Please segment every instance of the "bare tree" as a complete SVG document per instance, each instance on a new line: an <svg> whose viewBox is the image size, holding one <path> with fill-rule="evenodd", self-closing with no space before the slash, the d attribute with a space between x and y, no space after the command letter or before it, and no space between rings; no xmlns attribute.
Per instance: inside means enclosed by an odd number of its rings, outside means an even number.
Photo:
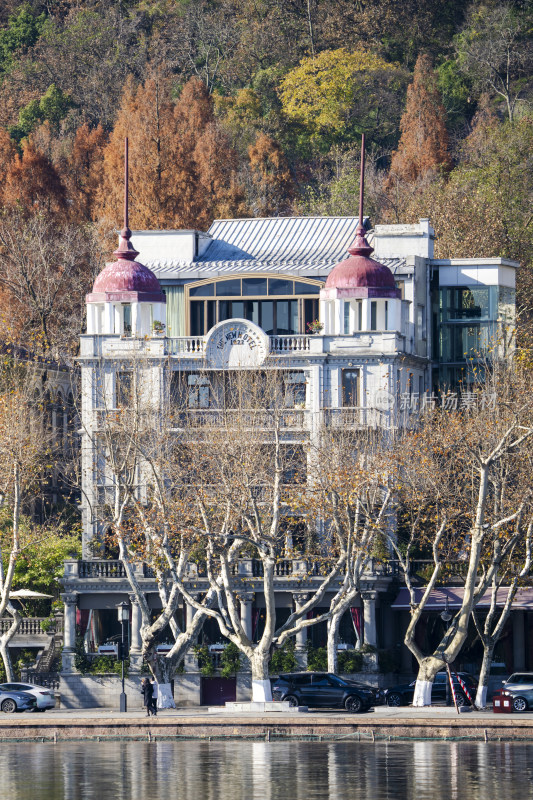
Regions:
<svg viewBox="0 0 533 800"><path fill-rule="evenodd" d="M472 614L473 620L483 648L483 656L475 701L476 708L485 708L490 671L495 647L503 632L521 581L528 575L531 565L531 538L533 530L533 520L529 519L524 533L521 529L523 515L519 514L515 522L515 531L511 541L502 546L499 536L494 536L492 544L492 552L490 596L490 605L484 621L481 619L475 605ZM515 552L515 548L519 541L523 542L522 552L520 560ZM516 569L518 561L522 569ZM501 552L505 551L505 558ZM503 586L506 581L509 585Z"/></svg>
<svg viewBox="0 0 533 800"><path fill-rule="evenodd" d="M461 34L456 38L456 49L460 68L464 71L467 76L483 90L487 88L491 90L505 102L508 118L512 123L518 99L527 84L519 79L527 76L533 56L530 34L530 23L528 18L510 5L497 5L489 10L486 6L472 7L467 24Z"/></svg>
<svg viewBox="0 0 533 800"><path fill-rule="evenodd" d="M328 591L335 587L346 560L345 542L333 530L331 537L323 538L314 528L312 515L306 520L304 498L307 479L307 460L304 448L305 438L287 430L298 422L293 419L297 411L285 407L282 376L275 370L268 372L245 371L223 374L221 382L210 386L211 401L209 410L196 412L200 423L196 429L189 424L182 440L187 448L183 483L188 485L187 506L195 512L205 554L208 583L217 596L217 608L205 609L206 614L217 620L221 634L235 644L251 664L253 701L271 700L269 664L274 646L280 646L299 631L328 618L329 612L308 620L308 613L324 599ZM300 579L306 578L309 561L321 561L325 572L314 581L305 601L295 607L282 625L277 619L275 596L277 565L296 551L304 566ZM250 588L261 593L265 598L264 629L257 643L240 614L239 601ZM256 562L255 576L236 574L231 564L237 555L247 555ZM297 546L290 532L295 520L306 521L308 528L305 545ZM202 611L182 579L179 586L188 603Z"/></svg>
<svg viewBox="0 0 533 800"><path fill-rule="evenodd" d="M0 512L5 515L5 530L0 538L0 619L6 614L12 620L8 630L0 636L0 652L4 665L7 678L10 682L15 679L8 646L20 626L21 615L9 599L17 561L25 548L34 541L35 531L25 532L21 531L21 520L24 510L39 493L39 484L43 477L43 470L50 470L51 466L45 466L50 443L45 424L43 408L37 390L40 385L40 365L25 356L22 360L12 348L7 348L1 356L0 367Z"/></svg>
<svg viewBox="0 0 533 800"><path fill-rule="evenodd" d="M85 470L95 470L104 497L90 497L92 483L86 486L85 502L93 521L97 521L101 530L108 528L117 543L128 581L141 613L142 654L159 682L161 704L168 706L173 705L170 682L178 666L194 641L204 621L205 611L217 598L213 589L195 606L197 612L182 630L176 617L183 583L187 578L191 551L198 542L197 531L188 527L189 517L181 517L182 495L173 482L182 447L179 438L169 431L170 410L168 404L160 405L160 396L154 387L141 355L135 354L122 362L120 372L115 373L114 389L105 378L106 366L102 361L96 372L99 400L96 415L84 414L85 451L92 453ZM146 583L142 580L147 569L153 573L162 607L155 619L148 601ZM168 626L174 639L174 647L166 654L157 653L158 637Z"/></svg>
<svg viewBox="0 0 533 800"><path fill-rule="evenodd" d="M19 211L3 213L0 217L0 288L3 292L2 339L23 344L32 350L58 359L77 350L79 335L82 329L82 311L85 295L100 264L100 252L91 232L78 226L62 224L51 216L37 214L29 217Z"/></svg>
<svg viewBox="0 0 533 800"><path fill-rule="evenodd" d="M430 705L434 677L437 671L456 659L466 639L471 613L476 602L491 583L495 572L516 543L513 524L519 520L529 496L529 487L521 485L519 492L508 493L504 502L495 502L499 476L505 468L510 482L515 462L527 450L533 432L532 407L527 390L527 379L518 369L498 367L488 380L483 394L469 393L474 401L458 411L439 409L422 420L418 430L405 436L399 449L398 472L402 479L398 498L407 522L403 537L390 536L389 540L400 562L411 599L411 617L404 641L420 664L413 702L415 706ZM432 591L453 561L462 563L464 576L462 604L434 652L426 655L415 639L415 632ZM419 600L411 571L412 558L425 547L432 553L433 568ZM502 541L498 559L492 559L487 567L481 562L488 543L496 537Z"/></svg>
<svg viewBox="0 0 533 800"><path fill-rule="evenodd" d="M361 580L372 558L382 527L386 529L392 526L392 493L389 487L390 451L392 444L392 433L379 428L364 429L326 429L320 432L319 445L314 461L315 466L306 497L307 513L320 518L327 529L334 533L335 540L343 542L346 560L342 583L330 603L327 644L328 671L337 672L339 627L343 616L360 593Z"/></svg>

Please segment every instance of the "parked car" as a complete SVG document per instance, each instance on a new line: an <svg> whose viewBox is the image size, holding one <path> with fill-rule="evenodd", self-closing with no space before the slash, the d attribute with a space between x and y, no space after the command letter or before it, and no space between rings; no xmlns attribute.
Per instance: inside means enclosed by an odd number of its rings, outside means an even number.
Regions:
<svg viewBox="0 0 533 800"><path fill-rule="evenodd" d="M533 673L513 673L502 685L502 691L504 694L512 697L513 710L518 712L533 709Z"/></svg>
<svg viewBox="0 0 533 800"><path fill-rule="evenodd" d="M17 692L24 692L30 694L36 698L37 706L36 711L43 711L55 707L55 696L53 690L41 686L29 683L18 683L8 683L0 684L0 691Z"/></svg>
<svg viewBox="0 0 533 800"><path fill-rule="evenodd" d="M272 691L274 700L288 701L291 706L299 706L337 708L342 708L354 713L366 711L378 702L378 691L372 688L356 682L351 682L331 673L317 673L306 672L302 673L288 673L282 674L273 681Z"/></svg>
<svg viewBox="0 0 533 800"><path fill-rule="evenodd" d="M398 706L407 705L412 702L416 681L392 687L385 690L385 702L390 706ZM456 676L459 674L473 700L477 687L477 681L474 677L467 673L459 672L461 673L452 673L454 689L458 706L470 704ZM446 701L446 686L448 681L447 672L439 672L435 677L432 689L432 694L431 698L432 702Z"/></svg>
<svg viewBox="0 0 533 800"><path fill-rule="evenodd" d="M37 706L37 700L33 695L28 692L0 690L0 710L5 713L10 713L29 710L30 711L36 710Z"/></svg>

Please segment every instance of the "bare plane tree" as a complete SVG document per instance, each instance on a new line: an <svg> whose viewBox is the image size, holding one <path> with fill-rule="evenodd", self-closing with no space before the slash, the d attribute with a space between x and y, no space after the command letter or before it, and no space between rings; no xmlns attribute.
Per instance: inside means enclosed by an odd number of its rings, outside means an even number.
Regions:
<svg viewBox="0 0 533 800"><path fill-rule="evenodd" d="M398 473L401 477L401 489L397 494L407 520L403 537L390 536L389 540L400 562L411 598L411 616L404 640L420 665L412 705L422 706L431 704L432 685L436 672L457 658L465 641L473 608L491 582L499 566L517 543L515 524L523 513L530 494L529 484L520 483L520 490L497 497L498 476L506 470L510 486L517 477L517 467L529 447L533 429L532 406L527 389L528 380L519 369L498 367L488 379L482 396L477 396L479 402L469 410L449 411L439 409L422 420L419 429L405 436L398 450ZM432 654L426 654L416 641L415 632L432 591L448 572L451 562L461 563L464 577L462 602L447 631ZM419 600L411 569L413 556L424 547L432 553L433 568ZM502 541L499 555L485 566L482 559L487 547L496 537ZM518 530L523 537L528 527L520 526ZM483 403L489 392L494 402Z"/></svg>
<svg viewBox="0 0 533 800"><path fill-rule="evenodd" d="M206 571L210 588L217 596L217 606L204 612L217 620L222 635L234 643L251 664L253 701L272 700L268 666L274 646L280 646L299 631L328 618L330 612L308 619L308 615L336 585L346 562L345 542L334 533L326 541L313 531L307 536L305 551L299 556L305 564L318 560L325 565L324 574L319 576L303 603L295 607L284 622L278 622L275 598L277 565L288 555L294 555L295 543L287 532L295 518L303 519L307 468L304 441L288 431L298 413L285 407L281 376L275 370L263 372L247 371L222 374L222 383L208 387L212 395L209 410L195 412L199 420L198 427L188 426L184 442L188 451L182 467L187 507L195 512L205 554ZM264 595L264 629L256 642L240 614L240 599L251 589ZM235 573L231 563L236 554L251 557L257 565L254 576L247 577ZM180 589L191 605L202 610L182 580Z"/></svg>

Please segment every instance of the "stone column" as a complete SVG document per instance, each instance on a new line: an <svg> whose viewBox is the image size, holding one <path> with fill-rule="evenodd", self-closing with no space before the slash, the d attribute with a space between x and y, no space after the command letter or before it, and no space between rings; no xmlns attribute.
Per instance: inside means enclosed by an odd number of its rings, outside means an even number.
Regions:
<svg viewBox="0 0 533 800"><path fill-rule="evenodd" d="M513 639L513 671L525 670L525 612L521 610L511 612Z"/></svg>
<svg viewBox="0 0 533 800"><path fill-rule="evenodd" d="M376 605L377 591L365 591L361 593L362 601L363 599L364 613L364 644L370 645L376 647L377 643L376 614Z"/></svg>
<svg viewBox="0 0 533 800"><path fill-rule="evenodd" d="M193 644L186 654L183 661L185 672L198 672L198 668L197 657L192 651ZM185 628L187 629L197 612L193 607L186 603L185 604ZM199 596L191 594L197 601L198 597Z"/></svg>
<svg viewBox="0 0 533 800"><path fill-rule="evenodd" d="M307 628L305 628L298 632L295 637L296 640L295 653L298 664L302 669L307 669ZM307 593L294 593L293 597L295 604L296 612L300 611L307 601L310 595Z"/></svg>
<svg viewBox="0 0 533 800"><path fill-rule="evenodd" d="M141 334L141 321L140 306L138 302L132 302L131 307L131 319L132 335L135 336Z"/></svg>
<svg viewBox="0 0 533 800"><path fill-rule="evenodd" d="M75 652L76 622L76 611L78 594L75 592L60 594L65 605L62 660L62 672L67 673L75 672L74 660Z"/></svg>
<svg viewBox="0 0 533 800"><path fill-rule="evenodd" d="M362 330L366 331L370 331L371 325L371 307L370 305L371 301L367 298L363 298L361 302L362 302Z"/></svg>
<svg viewBox="0 0 533 800"><path fill-rule="evenodd" d="M108 334L114 334L114 309L113 304L109 302L104 302L104 328L103 333Z"/></svg>
<svg viewBox="0 0 533 800"><path fill-rule="evenodd" d="M142 645L141 632L142 616L140 607L134 594L129 596L132 607L131 630L131 640L129 653L130 661L130 672L135 673L140 672L142 664Z"/></svg>
<svg viewBox="0 0 533 800"><path fill-rule="evenodd" d="M252 638L252 609L253 601L255 596L254 593L240 593L240 621L246 635L251 640Z"/></svg>

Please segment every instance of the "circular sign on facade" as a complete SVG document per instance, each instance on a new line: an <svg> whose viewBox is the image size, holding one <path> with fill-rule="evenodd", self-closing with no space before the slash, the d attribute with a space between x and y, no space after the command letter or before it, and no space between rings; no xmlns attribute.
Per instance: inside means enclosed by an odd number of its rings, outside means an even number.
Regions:
<svg viewBox="0 0 533 800"><path fill-rule="evenodd" d="M260 366L265 360L269 351L269 338L261 328L249 321L241 319L233 319L220 322L212 328L207 335L206 342L206 360L210 366L220 369L229 368L252 368Z"/></svg>

